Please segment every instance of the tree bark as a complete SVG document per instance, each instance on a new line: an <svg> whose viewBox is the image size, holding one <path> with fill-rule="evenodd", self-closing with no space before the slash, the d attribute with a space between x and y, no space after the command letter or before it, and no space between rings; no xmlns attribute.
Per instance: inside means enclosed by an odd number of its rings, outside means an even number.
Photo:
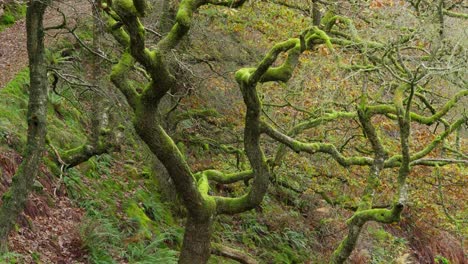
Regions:
<svg viewBox="0 0 468 264"><path fill-rule="evenodd" d="M189 169L178 149L156 120L154 116L155 111L146 110L137 114L135 120L135 127L138 134L150 149L165 166L174 181L175 187L180 195L188 211L188 215L185 230L183 243L179 260L179 264L206 264L210 256L210 246L212 230L212 225L214 218L215 207L208 205L196 187L195 180L191 174ZM153 107L149 106L150 110ZM148 105L140 107L143 108Z"/></svg>
<svg viewBox="0 0 468 264"><path fill-rule="evenodd" d="M198 218L189 216L186 223L183 244L181 251L181 254L179 258L179 264L202 264L207 263L209 258L211 254L211 246L212 224L215 216L209 216Z"/></svg>
<svg viewBox="0 0 468 264"><path fill-rule="evenodd" d="M355 247L362 229L365 223L366 222L360 221L359 222L359 223L351 225L349 227L348 235L345 237L333 254L331 259L330 264L341 264L345 262L351 254L353 251Z"/></svg>
<svg viewBox="0 0 468 264"><path fill-rule="evenodd" d="M320 26L321 16L322 15L319 9L318 1L317 0L313 0L312 3L312 13L313 25L316 26Z"/></svg>
<svg viewBox="0 0 468 264"><path fill-rule="evenodd" d="M13 179L11 188L2 196L2 205L0 209L0 245L2 251L7 251L8 235L15 223L19 215L23 210L35 179L38 173L45 144L46 128L47 98L47 75L46 64L44 56L44 39L43 16L46 8L50 1L39 1L31 0L28 5L26 17L27 39L27 45L29 61L30 75L29 101L27 114L28 132L26 151L23 155L24 159L15 175Z"/></svg>

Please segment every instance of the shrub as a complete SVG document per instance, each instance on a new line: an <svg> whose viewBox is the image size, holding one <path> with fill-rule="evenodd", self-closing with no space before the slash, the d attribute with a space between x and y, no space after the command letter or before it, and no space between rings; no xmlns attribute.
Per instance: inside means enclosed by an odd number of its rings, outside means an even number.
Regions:
<svg viewBox="0 0 468 264"><path fill-rule="evenodd" d="M13 24L16 20L14 16L13 15L9 13L5 13L1 18L0 23L4 25L9 25Z"/></svg>

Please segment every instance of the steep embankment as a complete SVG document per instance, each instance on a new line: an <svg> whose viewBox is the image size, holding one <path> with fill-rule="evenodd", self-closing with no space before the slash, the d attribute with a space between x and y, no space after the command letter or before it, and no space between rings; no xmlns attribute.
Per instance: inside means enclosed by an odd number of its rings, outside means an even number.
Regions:
<svg viewBox="0 0 468 264"><path fill-rule="evenodd" d="M113 105L108 108L109 112L120 116L114 127L125 127L125 140L120 147L120 151L93 157L79 166L69 169L61 168L51 161L57 154L50 148L33 194L10 242L14 255L0 259L0 264L15 259L17 263L175 263L183 232L183 210L174 203L167 205L161 201L157 174L163 170L155 167L153 158L132 131L129 116L117 93L110 91ZM183 77L178 95L183 94L178 110L215 108L223 117L210 117L208 122L191 118L181 121L175 132L178 145L187 156L194 171L212 168L234 170L241 157L226 154L225 143L241 149L242 119L243 103L232 73L242 67L253 65L274 42L299 34L305 23L294 18L301 16L264 0L246 7L245 12L228 12L208 7L201 10L185 46L173 52ZM289 185L272 187L262 206L253 211L233 216L221 216L215 226L214 242L250 253L261 263L324 263L346 232L345 220L351 212L327 204L314 190L311 181L321 177L330 184L324 185L332 196L349 200L345 195L341 196L332 179L320 171L320 164L327 164L324 159L307 157L310 161L293 156L308 174L291 173L292 167L277 168L277 179ZM414 216L408 215L403 223L385 228L376 224L367 225L350 263L408 263L410 257L426 254L425 258L433 260L437 252L453 260L460 251L450 235L426 235L433 227L422 229ZM0 93L0 195L4 191L21 160L20 152L25 140L25 111L27 104L27 71L16 72L24 69L27 63L25 51L20 52L21 34L14 33L24 32L24 24L19 23L16 30L10 31L10 48L15 49L16 55L4 52L9 61L8 76L0 87L12 80ZM51 92L48 125L50 142L60 153L84 145L90 132L90 104L95 102L96 91L89 87L72 85L60 79L56 89L60 95ZM331 75L335 70L328 68L327 60L310 53L298 71L297 80L285 85L261 87L265 92L272 91L272 95L283 96L284 90L307 89L302 93L315 100L329 95L326 85L331 77L319 75L323 72ZM92 58L72 41L56 42L54 37L48 37L52 56L63 73L89 81L87 74ZM245 188L241 182L238 186L213 185L212 190L223 195L240 196ZM92 33L89 27L76 32L91 44ZM213 257L209 263L236 263L226 259ZM102 86L110 86L103 73ZM104 49L111 55L111 41ZM110 69L111 65L103 62L102 69ZM57 19L53 24L60 24L60 16L53 16ZM5 70L1 62L1 79ZM288 115L289 111L285 111L278 119ZM67 53L66 58L62 57L64 49ZM0 41L0 51L5 45ZM14 59L23 61L13 63Z"/></svg>
<svg viewBox="0 0 468 264"><path fill-rule="evenodd" d="M176 249L180 245L182 230L157 195L155 180L151 172L149 158L129 130L126 134L126 142L119 146L120 153L91 156L89 160L73 168L66 168L55 161L65 152L78 149L86 144L91 125L89 110L91 103L95 102L95 94L85 87L72 85L66 81L60 80L53 92L49 93L48 126L48 149L44 156L44 164L26 208L9 240L10 253L0 256L0 263L176 263ZM24 22L19 22L13 27L2 33L2 80L0 94L0 196L8 187L21 161L21 154L26 138L26 112L28 100L28 83L27 56L23 46L14 43L25 43ZM85 80L91 59L86 52L81 53L73 38L57 37L48 31L48 59L64 72ZM68 22L77 23L84 29L77 32L84 41L89 41L90 24L77 22L69 16L79 18L84 14L89 14L88 1L68 1L74 5L60 4L69 13ZM60 16L49 14L47 23L52 26L61 23ZM61 59L63 49L71 53L67 59ZM82 20L91 21L88 16Z"/></svg>
<svg viewBox="0 0 468 264"><path fill-rule="evenodd" d="M78 231L84 211L73 205L64 188L47 166L42 165L40 169L40 175L35 183L34 190L27 203L25 211L20 217L16 230L9 236L9 247L13 254L0 258L0 262L9 263L16 259L21 263L35 263L39 261L46 263L84 263L85 254L81 247L81 241ZM29 81L27 68L18 74L0 92L0 193L5 193L22 159L20 154L24 145L26 133L25 109L27 105L27 85ZM49 127L54 127L61 124L53 115L49 114L49 119L55 124ZM67 125L61 123L62 129ZM52 129L51 133L58 133Z"/></svg>
<svg viewBox="0 0 468 264"><path fill-rule="evenodd" d="M28 60L26 46L26 24L24 18L0 33L0 89L4 87L16 74L27 66ZM67 16L67 27L71 28L81 19L85 19L90 16L90 5L88 1L79 0L77 1L65 1L62 3L55 3L56 6L49 8L44 18L46 27L58 25L62 24L62 18L61 14L57 12L57 8ZM54 41L57 41L56 34L60 32L56 30L51 30L46 33L46 43L50 44Z"/></svg>
<svg viewBox="0 0 468 264"><path fill-rule="evenodd" d="M25 22L26 21L22 20L0 33L0 88L4 87L8 81L12 79L17 73L27 65L26 37L25 30Z"/></svg>
<svg viewBox="0 0 468 264"><path fill-rule="evenodd" d="M35 185L35 191L31 195L24 212L21 216L15 232L9 237L9 247L12 253L0 258L0 263L9 263L15 260L21 263L71 263L85 263L86 258L79 233L79 226L83 217L84 210L76 207L68 197L64 188L47 166L43 165L41 169L41 175ZM0 87L1 91L0 114L0 193L4 192L8 187L22 159L20 154L25 138L26 125L25 118L25 111L27 104L27 94L28 72L26 68L28 63L26 44L26 37L25 20L23 19L0 32ZM57 6L69 17L69 21L73 24L89 10L87 1L68 1ZM61 23L61 17L57 15L57 10L50 8L45 18L47 27ZM49 31L47 41L50 45L54 39L51 34L58 33Z"/></svg>

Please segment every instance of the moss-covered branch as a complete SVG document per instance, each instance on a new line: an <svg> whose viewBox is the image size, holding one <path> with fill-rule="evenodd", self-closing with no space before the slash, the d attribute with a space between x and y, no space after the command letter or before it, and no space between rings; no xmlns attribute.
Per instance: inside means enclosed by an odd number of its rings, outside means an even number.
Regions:
<svg viewBox="0 0 468 264"><path fill-rule="evenodd" d="M428 144L421 150L416 152L410 156L410 161L416 163L413 165L422 165L424 162L415 162L420 160L429 154L438 146L452 133L458 129L462 125L467 122L468 118L465 116L456 121L451 125L442 133L439 135L432 141ZM402 155L401 154L395 155L389 158L385 163L385 167L396 167L400 166L400 163L402 159Z"/></svg>
<svg viewBox="0 0 468 264"><path fill-rule="evenodd" d="M296 50L300 49L300 39L294 38L274 45L273 47L265 56L256 68L247 68L239 70L236 74L236 79L238 83L243 82L250 85L255 85L259 82L262 77L270 68L277 58L282 52L286 52L294 48L293 55L294 55ZM288 74L284 73L280 73L278 77L277 81L288 81L281 77ZM288 71L287 67L282 67L283 71Z"/></svg>
<svg viewBox="0 0 468 264"><path fill-rule="evenodd" d="M352 20L346 17L345 17L338 15L334 15L329 17L324 17L324 18L322 22L324 25L324 29L326 32L330 32L333 27L337 22L341 22L347 26L349 30L351 35L350 40L351 40L358 43L358 42L362 42L361 38L359 36Z"/></svg>
<svg viewBox="0 0 468 264"><path fill-rule="evenodd" d="M214 5L230 7L231 8L237 8L243 5L248 0L212 0L208 0L207 3Z"/></svg>
<svg viewBox="0 0 468 264"><path fill-rule="evenodd" d="M118 63L112 67L112 71L110 77L111 80L114 85L119 88L119 89L126 98L129 105L134 109L137 107L139 99L139 95L136 90L130 82L129 79L129 75L130 71L134 65L135 61L131 55L127 52L124 52L121 57Z"/></svg>
<svg viewBox="0 0 468 264"><path fill-rule="evenodd" d="M468 159L453 159L433 158L422 158L424 159L420 159L410 162L410 166L415 166L417 165L435 167L441 167L446 165L455 164L463 164L468 165Z"/></svg>
<svg viewBox="0 0 468 264"><path fill-rule="evenodd" d="M245 68L236 72L236 81L239 83L243 82L252 86L256 85L258 83L262 83L275 81L280 82L287 82L291 77L294 70L297 65L299 58L303 51L310 49L317 44L325 43L328 49L333 50L333 47L330 39L326 33L317 27L313 27L306 30L302 33L300 38L292 38L286 41L274 45L264 57L256 68ZM273 68L272 66L282 52L287 52L287 57L281 65Z"/></svg>
<svg viewBox="0 0 468 264"><path fill-rule="evenodd" d="M443 10L443 14L448 16L451 17L457 18L468 19L468 14L464 13L455 12L447 10Z"/></svg>
<svg viewBox="0 0 468 264"><path fill-rule="evenodd" d="M468 95L468 90L462 90L456 94L456 95L447 102L445 104L441 109L434 114L430 116L426 117L413 112L410 113L411 120L419 123L427 125L431 125L437 121L442 117L447 114L449 110L456 106L457 102L463 98L463 97ZM393 105L375 105L373 106L369 106L366 108L366 112L371 115L381 114L382 115L393 114L397 114L397 108Z"/></svg>
<svg viewBox="0 0 468 264"><path fill-rule="evenodd" d="M92 157L98 155L111 152L114 146L115 142L105 141L100 140L97 146L95 146L88 144L84 144L76 148L71 149L63 152L60 156L61 161L66 168L71 168L76 166L88 160Z"/></svg>
<svg viewBox="0 0 468 264"><path fill-rule="evenodd" d="M306 130L331 122L335 121L342 118L353 118L357 117L356 113L350 112L338 112L332 111L334 112L324 114L323 116L309 120L304 121L294 126L287 134L290 137L294 137L299 134ZM286 145L282 144L278 148L275 155L274 162L274 166L278 166L286 153Z"/></svg>
<svg viewBox="0 0 468 264"><path fill-rule="evenodd" d="M331 111L333 112L326 113L320 117L309 120L304 121L294 126L288 134L292 136L297 135L302 132L308 129L312 128L331 122L336 121L339 119L349 119L356 118L358 113L352 112Z"/></svg>
<svg viewBox="0 0 468 264"><path fill-rule="evenodd" d="M249 180L253 178L253 172L250 170L232 173L224 173L220 171L216 170L207 170L205 171L199 172L195 174L195 177L199 178L204 176L209 180L215 181L215 182L223 184L229 184L241 181L245 181Z"/></svg>
<svg viewBox="0 0 468 264"><path fill-rule="evenodd" d="M373 162L373 158L363 157L346 157L338 151L338 150L333 144L327 143L307 143L301 142L290 137L280 132L272 127L268 123L262 122L261 128L263 133L268 135L279 142L287 146L297 153L301 152L305 152L311 154L319 153L324 153L328 154L336 161L341 165L345 167L356 165L365 166L370 166Z"/></svg>
<svg viewBox="0 0 468 264"><path fill-rule="evenodd" d="M214 109L195 109L193 110L188 110L176 115L173 120L176 124L184 120L191 119L197 119L197 118L201 119L205 119L211 117L220 117L220 114Z"/></svg>
<svg viewBox="0 0 468 264"><path fill-rule="evenodd" d="M202 0L184 0L179 4L179 8L176 15L175 22L176 22L168 33L157 45L157 49L164 53L169 51L175 47L187 33L190 28L192 18L194 13L196 9L206 2Z"/></svg>

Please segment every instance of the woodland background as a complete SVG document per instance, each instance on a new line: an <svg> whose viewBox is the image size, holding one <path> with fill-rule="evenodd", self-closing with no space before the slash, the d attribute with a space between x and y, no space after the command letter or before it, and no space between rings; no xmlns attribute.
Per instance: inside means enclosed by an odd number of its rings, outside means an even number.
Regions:
<svg viewBox="0 0 468 264"><path fill-rule="evenodd" d="M265 132L260 141L270 171L269 187L260 205L239 214L215 216L209 263L329 263L332 255L348 232L349 220L364 205L368 187L373 193L372 208L393 208L400 195L399 166L382 169L376 185L372 180L370 165L344 165L339 156L315 146L331 144L345 157L371 157L378 154L358 113L365 97L369 106L393 105L400 83L414 87L403 92L402 104L413 112L409 141L409 154L431 149L412 164L405 184L408 195L399 219L390 223L366 222L347 263L467 263L467 136L467 4L463 1L396 1L388 0L353 1L262 0L245 2L240 7L204 4L193 13L189 31L164 55L171 73L177 81L160 103L158 118L195 176L212 169L227 174L252 170L243 144L246 108L236 72L242 68L257 67L275 45L294 38L303 40L309 30L334 35L329 44L324 37L302 50L290 77L256 85L261 106L261 119L280 133L290 135L286 139L273 132ZM110 76L127 48L119 44L111 31L128 25L109 24L105 8L114 8L110 1L52 1L45 14L45 32L48 90L46 147L38 173L25 207L8 238L8 252L1 255L1 263L177 263L184 239L185 219L189 214L183 196L174 186L174 179L134 129L135 113ZM1 1L0 18L0 189L4 201L25 153L27 138L27 112L30 84L26 45L26 3ZM153 50L170 33L180 6L189 1L151 0L141 21L146 28L146 47ZM383 147L391 156L403 153L401 130L403 117L396 108L369 118ZM238 197L253 185L250 176L233 184L211 180L206 195ZM126 79L140 94L153 77L142 62L129 66ZM280 54L271 67L287 63L290 50ZM327 32L326 17L338 15Z"/></svg>

